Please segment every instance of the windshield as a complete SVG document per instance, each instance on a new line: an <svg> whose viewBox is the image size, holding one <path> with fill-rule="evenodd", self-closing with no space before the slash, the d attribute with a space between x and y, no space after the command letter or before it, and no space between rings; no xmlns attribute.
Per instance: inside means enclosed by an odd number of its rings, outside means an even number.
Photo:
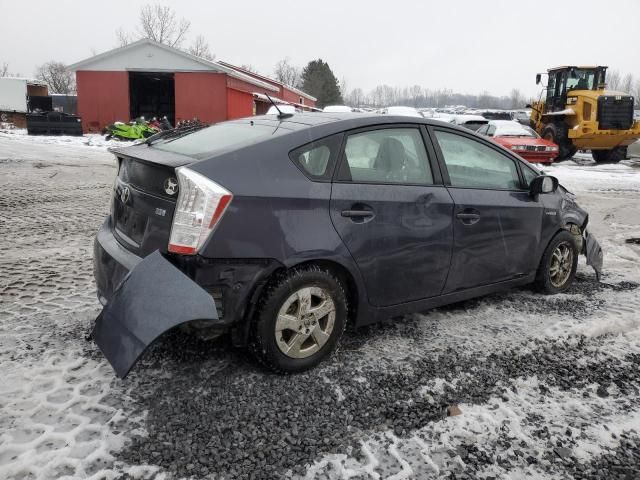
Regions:
<svg viewBox="0 0 640 480"><path fill-rule="evenodd" d="M515 122L513 124L505 125L498 125L494 136L505 137L522 137L539 138L539 135L535 131L528 127Z"/></svg>
<svg viewBox="0 0 640 480"><path fill-rule="evenodd" d="M227 122L214 125L176 139L169 139L165 141L161 138L152 146L158 149L198 158L203 155L257 143L270 137L291 131L279 123L260 123L247 120L245 121Z"/></svg>
<svg viewBox="0 0 640 480"><path fill-rule="evenodd" d="M597 87L597 70L593 69L574 69L569 72L567 80L567 90L595 90Z"/></svg>

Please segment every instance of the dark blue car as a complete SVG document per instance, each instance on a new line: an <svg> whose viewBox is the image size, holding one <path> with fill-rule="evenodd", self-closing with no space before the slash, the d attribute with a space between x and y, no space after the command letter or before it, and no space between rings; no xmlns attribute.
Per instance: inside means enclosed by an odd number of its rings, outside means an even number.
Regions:
<svg viewBox="0 0 640 480"><path fill-rule="evenodd" d="M229 332L234 345L248 346L267 367L280 372L299 372L317 365L335 349L348 321L360 326L386 318L426 309L534 282L544 293L564 292L573 281L579 254L584 252L599 276L603 255L595 239L586 232L588 216L558 182L491 141L454 126L426 119L382 115L309 113L261 116L218 124L192 133L173 131L136 146L114 150L119 165L110 214L95 238L95 274L99 299L105 307L97 321L92 335L119 375L125 376L148 345L164 332L182 324L214 334Z"/></svg>

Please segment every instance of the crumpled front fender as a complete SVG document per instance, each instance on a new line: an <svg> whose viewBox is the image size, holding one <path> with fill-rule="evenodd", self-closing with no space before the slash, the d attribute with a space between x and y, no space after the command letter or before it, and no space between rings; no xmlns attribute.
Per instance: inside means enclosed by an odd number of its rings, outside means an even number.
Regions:
<svg viewBox="0 0 640 480"><path fill-rule="evenodd" d="M603 252L601 247L593 235L591 234L585 229L584 234L585 242L584 251L586 258L587 264L591 266L595 271L597 280L599 281L602 273L603 261Z"/></svg>
<svg viewBox="0 0 640 480"><path fill-rule="evenodd" d="M218 316L213 298L204 290L164 258L159 252L155 251L135 266L124 279L107 305L96 319L92 337L120 378L124 378L135 364L145 350L161 335L179 325L193 320L218 321Z"/></svg>

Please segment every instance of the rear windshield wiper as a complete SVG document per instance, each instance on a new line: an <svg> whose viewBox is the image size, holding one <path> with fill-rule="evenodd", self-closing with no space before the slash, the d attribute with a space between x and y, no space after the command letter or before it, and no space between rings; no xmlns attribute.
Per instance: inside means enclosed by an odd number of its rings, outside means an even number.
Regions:
<svg viewBox="0 0 640 480"><path fill-rule="evenodd" d="M166 140L171 139L176 139L185 135L201 129L205 127L205 125L186 125L188 126L174 128L169 130L164 130L157 133L153 135L146 139L144 143L150 146L157 141L162 139Z"/></svg>

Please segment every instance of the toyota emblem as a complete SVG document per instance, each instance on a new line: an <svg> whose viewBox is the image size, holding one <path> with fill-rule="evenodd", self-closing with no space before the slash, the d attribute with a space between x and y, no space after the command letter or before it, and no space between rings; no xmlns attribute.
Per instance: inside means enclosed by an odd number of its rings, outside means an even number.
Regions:
<svg viewBox="0 0 640 480"><path fill-rule="evenodd" d="M125 186L125 187L122 188L120 192L120 199L123 204L126 204L129 200L130 196L130 192L129 188Z"/></svg>
<svg viewBox="0 0 640 480"><path fill-rule="evenodd" d="M173 195L177 192L178 188L178 183L176 179L172 177L168 177L164 182L164 189L165 193L169 195Z"/></svg>

